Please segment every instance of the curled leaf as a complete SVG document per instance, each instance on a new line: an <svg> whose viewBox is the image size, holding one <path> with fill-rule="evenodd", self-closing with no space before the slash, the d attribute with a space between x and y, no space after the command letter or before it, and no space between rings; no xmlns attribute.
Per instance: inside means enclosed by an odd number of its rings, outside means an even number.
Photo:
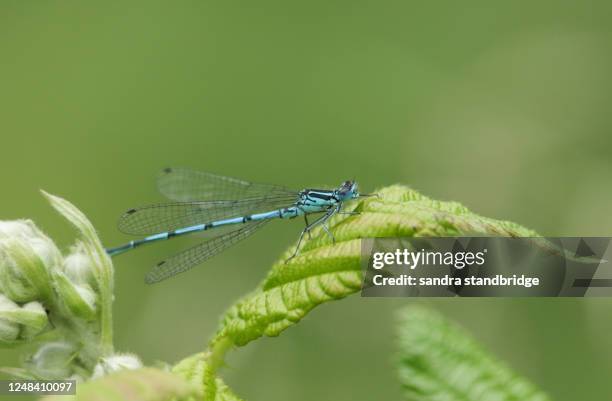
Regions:
<svg viewBox="0 0 612 401"><path fill-rule="evenodd" d="M299 256L286 263L286 259L293 253L294 248L290 248L272 268L265 280L253 293L238 302L227 311L216 336L212 342L213 346L219 339L227 338L235 345L241 346L264 335L275 336L299 321L313 308L325 302L342 298L360 290L362 279L360 262L362 238L385 237L446 236L469 235L533 236L537 233L513 223L491 219L474 214L465 207L455 202L443 202L430 199L405 186L395 185L378 191L379 196L358 201L346 209L360 212L353 216L337 215L331 220L329 226L335 238L335 244L322 229L314 230L312 239L305 243Z"/></svg>
<svg viewBox="0 0 612 401"><path fill-rule="evenodd" d="M197 391L197 396L201 399L219 401L241 401L220 378L216 377L207 359L211 354L203 353L198 353L183 360L173 367L172 372L180 376L191 383Z"/></svg>

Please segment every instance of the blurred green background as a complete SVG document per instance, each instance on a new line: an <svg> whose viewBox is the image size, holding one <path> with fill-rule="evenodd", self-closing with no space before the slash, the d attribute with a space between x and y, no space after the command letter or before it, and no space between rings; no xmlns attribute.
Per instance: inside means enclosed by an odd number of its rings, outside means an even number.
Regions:
<svg viewBox="0 0 612 401"><path fill-rule="evenodd" d="M109 247L129 240L116 229L116 219L127 207L160 201L153 182L158 170L168 165L184 166L298 188L313 185L335 185L347 178L357 178L365 191L401 181L435 198L459 201L480 214L519 222L546 235L609 235L612 221L612 113L611 3L606 1L477 1L469 2L345 1L108 2L92 5L85 2L2 1L0 5L0 119L1 219L31 218L66 247L75 234L36 192L41 188L71 200L88 215ZM612 370L611 299L490 299L417 300L364 299L357 296L322 306L277 339L262 339L232 354L223 373L231 387L248 400L401 400L393 363L393 312L403 304L426 302L462 323L487 347L559 400L600 400L608 396ZM116 259L116 343L118 350L136 352L149 364L157 360L173 362L202 348L225 308L256 285L276 258L298 236L300 221L266 227L259 235L191 272L155 286L144 286L143 275L157 260L198 240L187 239L137 251ZM0 365L15 363L19 353L2 350Z"/></svg>

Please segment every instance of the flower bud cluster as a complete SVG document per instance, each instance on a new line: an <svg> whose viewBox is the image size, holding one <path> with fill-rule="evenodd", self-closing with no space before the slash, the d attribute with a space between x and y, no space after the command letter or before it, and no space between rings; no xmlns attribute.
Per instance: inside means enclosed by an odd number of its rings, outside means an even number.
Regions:
<svg viewBox="0 0 612 401"><path fill-rule="evenodd" d="M49 279L50 273L61 262L61 254L52 241L47 237L29 220L19 220L17 221L0 221L0 343L17 343L32 339L46 328L49 324L47 313L44 306L52 293Z"/></svg>
<svg viewBox="0 0 612 401"><path fill-rule="evenodd" d="M23 358L23 369L1 368L5 373L18 372L19 377L37 379L85 379L102 376L120 369L133 369L143 366L135 355L114 353L112 342L112 264L90 222L74 205L60 198L45 193L54 208L67 218L80 232L80 238L67 255L63 255L52 240L47 236L30 220L0 221L0 346L10 346L34 342L39 345L32 354Z"/></svg>

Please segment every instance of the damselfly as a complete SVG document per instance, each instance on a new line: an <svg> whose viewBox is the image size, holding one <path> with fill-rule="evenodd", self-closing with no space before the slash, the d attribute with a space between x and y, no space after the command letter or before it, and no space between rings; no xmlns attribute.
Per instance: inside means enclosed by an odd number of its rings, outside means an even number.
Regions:
<svg viewBox="0 0 612 401"><path fill-rule="evenodd" d="M174 203L157 204L131 209L124 213L119 220L119 229L127 234L150 235L118 247L107 249L108 254L114 256L143 245L201 231L206 237L204 241L157 264L146 276L146 283L155 283L185 271L201 263L254 233L272 219L291 219L303 215L306 225L299 236L295 252L288 260L297 255L304 236L319 225L335 241L327 223L334 214L356 214L342 210L344 202L368 195L359 195L356 182L349 180L334 189L304 189L298 192L274 185L253 183L233 178L181 168L167 168L162 171L158 180L158 186L161 193ZM309 222L307 217L312 214L320 214L314 221Z"/></svg>

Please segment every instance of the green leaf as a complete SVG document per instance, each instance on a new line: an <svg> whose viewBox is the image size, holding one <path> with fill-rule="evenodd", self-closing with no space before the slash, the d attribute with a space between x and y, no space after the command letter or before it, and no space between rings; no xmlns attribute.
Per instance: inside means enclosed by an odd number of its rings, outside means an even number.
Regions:
<svg viewBox="0 0 612 401"><path fill-rule="evenodd" d="M220 378L216 377L208 361L210 354L204 353L199 353L183 360L176 365L172 370L173 373L180 376L191 383L197 390L197 394L205 400L226 401L240 401L240 398L233 393L229 388Z"/></svg>
<svg viewBox="0 0 612 401"><path fill-rule="evenodd" d="M513 223L486 218L476 215L458 203L432 200L407 187L397 185L380 190L377 197L366 198L347 206L346 211L358 211L358 215L337 215L328 223L336 239L334 244L321 228L313 232L313 238L305 243L299 256L286 263L287 258L293 254L294 248L290 248L272 268L265 280L250 294L231 307L224 316L217 334L213 338L205 355L206 365L197 377L202 377L204 397L207 401L216 399L217 391L216 372L227 350L234 346L242 346L262 336L276 336L286 329L297 323L311 310L322 303L343 298L360 290L362 281L360 262L362 238L383 237L444 236L471 235L536 236L536 233Z"/></svg>
<svg viewBox="0 0 612 401"><path fill-rule="evenodd" d="M284 330L300 321L309 311L322 303L343 298L360 290L362 275L360 266L361 238L386 237L481 235L516 236L537 236L535 232L510 222L496 220L479 216L457 203L432 200L407 187L396 185L378 191L379 197L373 197L355 202L346 209L361 212L349 217L345 215L335 216L329 224L336 239L335 245L321 229L313 231L313 238L305 243L300 254L289 263L284 262L293 252L293 247L273 266L267 277L253 293L238 302L226 312L218 332L211 345L222 339L229 339L233 345L241 346L262 336L277 336Z"/></svg>
<svg viewBox="0 0 612 401"><path fill-rule="evenodd" d="M44 397L42 401L65 401L69 400L80 401L165 401L173 399L180 400L186 400L195 395L196 391L192 385L181 377L161 370L149 368L134 370L126 370L112 374L96 380L77 384L77 395L71 396L60 395Z"/></svg>
<svg viewBox="0 0 612 401"><path fill-rule="evenodd" d="M436 312L426 309L414 307L409 307L401 311L399 318L399 375L407 401L549 401L548 396L483 350L461 327L448 321Z"/></svg>

